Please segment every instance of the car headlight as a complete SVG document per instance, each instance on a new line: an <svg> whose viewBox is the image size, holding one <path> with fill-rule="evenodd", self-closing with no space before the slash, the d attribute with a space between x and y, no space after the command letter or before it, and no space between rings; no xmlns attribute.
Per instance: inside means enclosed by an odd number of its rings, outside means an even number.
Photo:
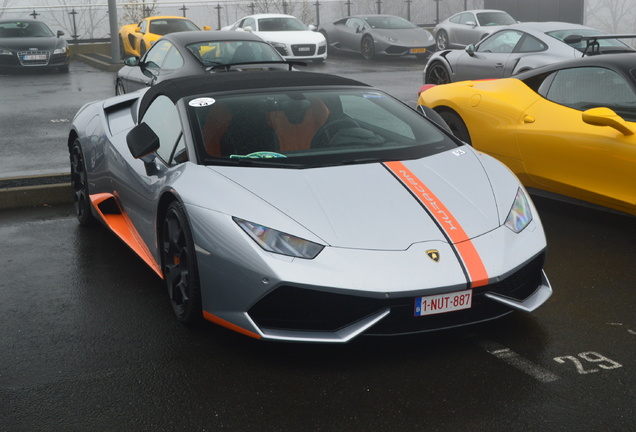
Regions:
<svg viewBox="0 0 636 432"><path fill-rule="evenodd" d="M232 218L261 248L269 252L306 259L313 259L320 253L324 246L295 236L272 229L252 222L237 218Z"/></svg>
<svg viewBox="0 0 636 432"><path fill-rule="evenodd" d="M532 213L527 199L525 194L521 188L519 188L512 207L507 217L504 225L516 233L521 232L532 220Z"/></svg>
<svg viewBox="0 0 636 432"><path fill-rule="evenodd" d="M389 42L394 43L398 42L399 40L400 39L393 37L389 36L385 36L383 37L389 41Z"/></svg>
<svg viewBox="0 0 636 432"><path fill-rule="evenodd" d="M0 55L12 55L12 52L9 50L2 48L0 48Z"/></svg>
<svg viewBox="0 0 636 432"><path fill-rule="evenodd" d="M66 46L67 47L58 48L54 50L53 54L63 54L67 52L68 51L68 47Z"/></svg>
<svg viewBox="0 0 636 432"><path fill-rule="evenodd" d="M275 48L284 48L287 46L283 43L279 42L269 42L269 44Z"/></svg>

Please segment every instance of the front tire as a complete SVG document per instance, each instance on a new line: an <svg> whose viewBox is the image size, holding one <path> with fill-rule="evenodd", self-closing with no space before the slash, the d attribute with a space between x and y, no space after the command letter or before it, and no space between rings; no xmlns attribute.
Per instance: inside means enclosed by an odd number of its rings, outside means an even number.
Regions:
<svg viewBox="0 0 636 432"><path fill-rule="evenodd" d="M122 60L123 61L127 56L124 45L123 40L121 36L119 36L119 42L120 60Z"/></svg>
<svg viewBox="0 0 636 432"><path fill-rule="evenodd" d="M183 205L177 201L173 201L168 207L163 222L161 237L161 255L163 272L172 308L178 320L187 325L195 324L201 320L202 314L201 294L198 273L198 268L191 229Z"/></svg>
<svg viewBox="0 0 636 432"><path fill-rule="evenodd" d="M84 226L92 225L95 220L91 210L90 198L88 186L88 178L83 153L79 139L75 139L69 150L70 161L71 183L73 194L73 199L77 218L80 224Z"/></svg>
<svg viewBox="0 0 636 432"><path fill-rule="evenodd" d="M115 95L122 95L126 93L124 87L123 82L119 79L116 80L115 91Z"/></svg>
<svg viewBox="0 0 636 432"><path fill-rule="evenodd" d="M361 45L361 52L364 59L369 60L373 59L375 56L375 48L373 38L367 35L362 38Z"/></svg>
<svg viewBox="0 0 636 432"><path fill-rule="evenodd" d="M447 109L439 111L440 116L449 127L452 133L459 139L467 144L472 145L471 138L468 129L466 125L462 119L456 112Z"/></svg>
<svg viewBox="0 0 636 432"><path fill-rule="evenodd" d="M446 67L440 61L436 61L427 68L425 79L425 84L433 84L437 85L446 84L451 82L450 75Z"/></svg>
<svg viewBox="0 0 636 432"><path fill-rule="evenodd" d="M449 45L448 36L448 35L445 30L441 30L437 33L436 38L436 47L438 51L441 51L447 49Z"/></svg>

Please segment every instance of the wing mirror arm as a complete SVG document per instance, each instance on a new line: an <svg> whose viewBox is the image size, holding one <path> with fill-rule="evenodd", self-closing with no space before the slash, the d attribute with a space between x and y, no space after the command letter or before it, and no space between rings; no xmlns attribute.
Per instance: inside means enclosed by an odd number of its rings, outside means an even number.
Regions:
<svg viewBox="0 0 636 432"><path fill-rule="evenodd" d="M140 123L127 133L126 140L129 150L134 158L142 160L145 166L147 175L153 175L157 174L158 170L156 162L156 152L159 148L160 142L159 138L153 130L145 123Z"/></svg>
<svg viewBox="0 0 636 432"><path fill-rule="evenodd" d="M636 131L622 118L609 108L600 107L602 108L595 108L587 110L582 113L582 120L588 124L598 126L608 126L613 128L627 136L634 135Z"/></svg>

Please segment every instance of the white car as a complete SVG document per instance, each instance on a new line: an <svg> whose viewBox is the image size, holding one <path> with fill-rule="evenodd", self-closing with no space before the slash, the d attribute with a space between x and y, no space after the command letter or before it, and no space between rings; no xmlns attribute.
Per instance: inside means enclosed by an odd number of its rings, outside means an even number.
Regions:
<svg viewBox="0 0 636 432"><path fill-rule="evenodd" d="M320 63L327 59L327 43L325 37L320 33L315 31L315 26L307 26L294 16L282 14L258 14L244 17L232 25L223 27L223 30L248 31L257 35L269 43L287 60L308 60Z"/></svg>

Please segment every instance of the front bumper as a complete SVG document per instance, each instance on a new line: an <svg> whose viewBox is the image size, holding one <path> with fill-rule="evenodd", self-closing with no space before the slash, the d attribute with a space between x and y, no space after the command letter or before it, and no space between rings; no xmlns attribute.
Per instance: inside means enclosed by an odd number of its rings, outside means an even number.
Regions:
<svg viewBox="0 0 636 432"><path fill-rule="evenodd" d="M483 257L489 276L487 285L474 288L472 308L416 318L414 311L416 297L445 294L469 289L466 275L449 244L442 241L431 241L414 244L404 251L389 251L327 247L312 261L263 252L227 215L188 205L197 252L204 315L207 319L256 338L287 341L322 342L346 342L360 335L396 335L424 332L461 326L494 319L515 310L532 311L545 302L553 292L543 271L546 243L540 225L534 222L518 235L507 228L501 227L473 240L476 250L485 252ZM436 262L426 256L429 250L437 250L441 259Z"/></svg>
<svg viewBox="0 0 636 432"><path fill-rule="evenodd" d="M349 295L328 293L287 286L280 287L266 296L248 311L249 318L259 329L263 338L278 340L322 342L346 342L359 335L383 336L412 334L452 328L478 323L498 318L516 310L531 312L545 302L552 295L552 289L542 268L545 255L541 254L503 280L473 290L472 308L464 310L420 317L413 316L415 296L382 299Z"/></svg>
<svg viewBox="0 0 636 432"><path fill-rule="evenodd" d="M54 54L50 51L37 51L33 52L14 52L10 55L0 55L0 68L5 69L11 69L42 68L56 68L65 67L70 64L70 55L68 52L60 54Z"/></svg>
<svg viewBox="0 0 636 432"><path fill-rule="evenodd" d="M291 44L293 45L285 44L283 47L282 44L277 44L273 47L287 60L325 60L327 57L327 49L326 44L321 45L311 44Z"/></svg>

